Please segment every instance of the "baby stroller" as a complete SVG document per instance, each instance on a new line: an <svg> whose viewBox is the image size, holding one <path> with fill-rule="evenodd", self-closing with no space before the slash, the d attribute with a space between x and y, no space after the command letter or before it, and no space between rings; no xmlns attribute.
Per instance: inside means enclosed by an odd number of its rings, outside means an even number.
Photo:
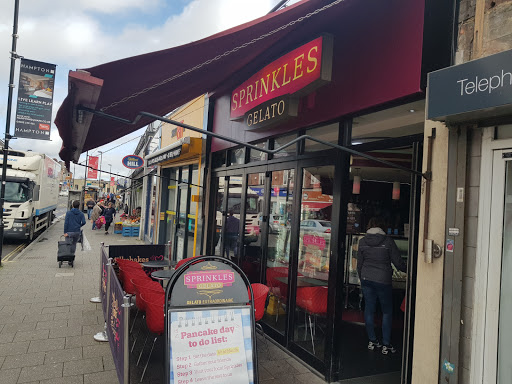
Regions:
<svg viewBox="0 0 512 384"><path fill-rule="evenodd" d="M62 235L58 243L58 250L57 259L60 269L63 263L63 262L67 262L73 269L74 265L76 247L76 244L80 242L82 251L83 251L83 231L80 231L80 234L75 244L73 241L73 238ZM61 239L64 238L64 240Z"/></svg>

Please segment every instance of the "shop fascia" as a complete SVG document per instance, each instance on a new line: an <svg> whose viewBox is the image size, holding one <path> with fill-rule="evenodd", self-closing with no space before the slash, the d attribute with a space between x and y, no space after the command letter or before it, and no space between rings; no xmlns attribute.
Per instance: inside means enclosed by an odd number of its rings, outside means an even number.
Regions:
<svg viewBox="0 0 512 384"><path fill-rule="evenodd" d="M146 163L148 167L152 167L166 161L175 159L181 156L183 149L183 145L191 143L190 137L186 137L168 146L157 151L146 157Z"/></svg>
<svg viewBox="0 0 512 384"><path fill-rule="evenodd" d="M427 115L428 119L451 122L491 119L504 115L509 114L512 103L512 54L512 50L510 50L483 58L430 73L428 77L428 108Z"/></svg>
<svg viewBox="0 0 512 384"><path fill-rule="evenodd" d="M282 56L259 71L232 92L230 118L234 120L244 119L247 129L255 129L275 124L298 114L298 98L331 81L332 67L333 37L329 35L323 35L311 41Z"/></svg>

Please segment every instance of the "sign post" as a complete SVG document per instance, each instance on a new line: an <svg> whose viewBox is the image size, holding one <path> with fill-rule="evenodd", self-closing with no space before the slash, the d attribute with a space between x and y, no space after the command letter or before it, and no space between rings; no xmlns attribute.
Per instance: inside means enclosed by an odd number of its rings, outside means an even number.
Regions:
<svg viewBox="0 0 512 384"><path fill-rule="evenodd" d="M253 384L258 383L254 304L249 298L249 291L254 298L249 280L236 264L225 258L214 256L205 256L192 259L177 270L168 284L166 291L165 351L166 383L172 384L197 382L201 381L215 384L235 383L240 384Z"/></svg>
<svg viewBox="0 0 512 384"><path fill-rule="evenodd" d="M105 248L104 242L101 242L100 261L100 269L99 292L99 296L91 298L89 302L96 303L101 303L103 299L104 301L105 299L104 295L105 297L103 286L104 284L106 287L106 265L108 262L108 257L106 253Z"/></svg>

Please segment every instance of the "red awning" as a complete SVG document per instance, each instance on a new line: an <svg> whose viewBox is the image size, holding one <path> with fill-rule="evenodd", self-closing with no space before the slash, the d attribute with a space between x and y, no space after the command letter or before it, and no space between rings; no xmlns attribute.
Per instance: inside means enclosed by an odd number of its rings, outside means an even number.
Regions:
<svg viewBox="0 0 512 384"><path fill-rule="evenodd" d="M71 71L69 75L69 92L58 112L55 121L64 144L59 155L65 161L77 161L81 153L113 141L150 123L150 118L142 118L134 126L85 113L79 116L75 107L80 104L132 121L140 110L162 116L200 95L209 92L223 92L240 84L254 72L299 42L323 31L327 22L331 25L342 22L341 16L347 12L353 2L345 0L323 12L316 14L257 41L228 55L170 81L165 81L215 57L302 17L332 2L324 0L305 0L282 10L265 16L253 21L195 42L177 47L128 58L104 64L81 71ZM163 82L159 87L153 87Z"/></svg>
<svg viewBox="0 0 512 384"><path fill-rule="evenodd" d="M325 208L332 206L332 202L314 202L302 201L301 204L303 210L306 211L318 211Z"/></svg>

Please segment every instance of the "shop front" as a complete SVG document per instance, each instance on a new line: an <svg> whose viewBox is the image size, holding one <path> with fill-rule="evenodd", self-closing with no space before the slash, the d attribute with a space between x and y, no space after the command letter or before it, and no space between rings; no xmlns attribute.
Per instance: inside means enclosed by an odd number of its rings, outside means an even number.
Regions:
<svg viewBox="0 0 512 384"><path fill-rule="evenodd" d="M223 255L238 263L251 280L269 286L270 297L262 322L267 335L314 368L329 382L373 376L386 383L411 383L412 359L418 348L413 348L420 186L424 120L426 73L450 64L453 3L430 0L387 1L341 1L305 0L246 24L187 45L87 69L90 73L72 72L69 79L79 90L67 97L56 119L61 132L86 132L88 141L77 146L73 135L63 135L62 159L78 161L79 151L103 144L101 130L108 125L112 136L121 136L156 119L178 125L184 123L161 116L204 92L209 92L208 111L203 121L182 125L195 131L208 127L207 150L187 157L184 151L203 139L186 136L145 158L148 166L158 166L157 229L154 242L170 242L174 260L196 254ZM358 280L356 256L360 239L365 235L371 217L383 218L383 230L394 240L407 266L406 274L393 270L392 293L392 341L398 352L388 355L369 350L364 324L365 299ZM385 319L379 308L374 317L378 329ZM127 75L132 80L122 92L134 95L120 95L119 84L126 84ZM208 157L207 169L203 172L201 153ZM90 102L84 104L78 96L90 95ZM84 119L71 118L77 110ZM405 297L405 313L400 309Z"/></svg>
<svg viewBox="0 0 512 384"><path fill-rule="evenodd" d="M178 261L184 258L201 255L202 243L202 175L201 156L203 152L203 142L202 138L186 137L157 151L146 157L147 167L157 167L157 178L158 202L156 211L159 215L156 220L158 224L155 230L154 244L169 244L172 259Z"/></svg>
<svg viewBox="0 0 512 384"><path fill-rule="evenodd" d="M405 21L390 9L381 10L392 19L381 18L360 35L366 44L364 58L355 53L356 43L341 38L340 31L327 23L321 33L288 43L286 49L258 67L229 92L213 95L214 112L209 131L252 144L252 148L236 146L214 138L211 144L209 196L206 253L229 258L241 267L253 283L262 283L269 287L270 297L262 322L267 335L317 370L329 381L359 378L371 376L389 383L409 382L412 368L419 207L425 102L421 86L423 75L412 39L404 38L423 34L423 13L419 12L420 2L409 2L407 12L422 21L416 24L413 17ZM392 289L392 341L398 352L390 355L369 350L364 315L366 305L357 270L358 245L372 217L382 218L385 223L384 231L393 239L407 267L406 271L393 270ZM393 22L404 45L395 42L377 50L378 41L362 37L378 30L385 31L387 22ZM380 328L386 319L378 308L375 315L376 328ZM377 59L381 50L386 50L386 61ZM350 154L329 144L356 150ZM359 26L350 25L352 35L357 34ZM275 150L282 147L280 151L270 154L264 150ZM400 46L400 55L392 50ZM382 79L394 79L389 84Z"/></svg>

